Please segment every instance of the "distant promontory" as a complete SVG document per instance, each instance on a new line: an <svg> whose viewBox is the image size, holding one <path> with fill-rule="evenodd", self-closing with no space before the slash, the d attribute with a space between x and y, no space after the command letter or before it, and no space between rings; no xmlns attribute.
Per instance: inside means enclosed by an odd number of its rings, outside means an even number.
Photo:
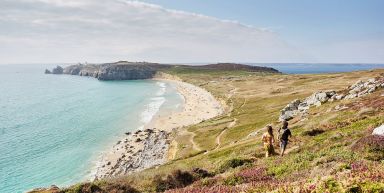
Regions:
<svg viewBox="0 0 384 193"><path fill-rule="evenodd" d="M253 66L241 64L231 63L222 63L203 65L175 65L154 63L142 62L132 62L120 61L115 63L95 64L79 64L73 65L63 68L60 66L58 66L51 71L47 69L45 71L46 74L64 74L84 76L88 76L96 78L100 80L129 80L148 79L153 78L158 71L177 69L177 70L204 71L243 71L252 72L275 73L281 73L277 70L269 67Z"/></svg>

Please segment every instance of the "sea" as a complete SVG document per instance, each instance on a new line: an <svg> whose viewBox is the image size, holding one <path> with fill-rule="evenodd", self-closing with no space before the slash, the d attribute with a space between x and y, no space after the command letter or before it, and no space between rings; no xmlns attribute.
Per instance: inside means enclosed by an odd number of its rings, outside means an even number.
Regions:
<svg viewBox="0 0 384 193"><path fill-rule="evenodd" d="M95 78L66 75L56 75L44 74L45 67L50 69L55 66L30 64L32 65L0 65L0 193L19 193L40 187L48 187L54 184L61 187L81 181L90 179L98 160L103 152L108 150L129 131L140 129L156 115L162 113L177 111L182 108L183 100L172 83L150 80L124 81L99 81Z"/></svg>
<svg viewBox="0 0 384 193"><path fill-rule="evenodd" d="M56 75L44 74L45 68L52 69L54 65L38 64L18 64L8 65L0 65L0 193L19 193L39 187L48 187L53 184L61 187L89 179L102 153L109 150L126 132L140 129L155 116L169 112L178 111L182 108L183 100L172 83L152 80L122 81L99 81L95 78L66 75ZM384 64L294 64L251 64L256 65L273 67L284 73L293 74L347 72L351 71L384 68Z"/></svg>

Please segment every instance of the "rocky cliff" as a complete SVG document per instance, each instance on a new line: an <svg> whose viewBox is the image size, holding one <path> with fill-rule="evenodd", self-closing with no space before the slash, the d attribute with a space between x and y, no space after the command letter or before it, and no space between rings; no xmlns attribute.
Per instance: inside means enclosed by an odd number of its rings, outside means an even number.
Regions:
<svg viewBox="0 0 384 193"><path fill-rule="evenodd" d="M88 76L96 78L100 80L128 80L147 79L152 78L155 74L157 69L152 66L156 66L156 64L150 63L142 63L120 62L115 63L109 63L97 65L93 64L81 64L73 65L63 68L59 66L52 70L52 74L64 74L84 76ZM60 72L55 69L59 68L63 69ZM47 69L46 72L48 74L51 72ZM53 73L54 71L59 73Z"/></svg>

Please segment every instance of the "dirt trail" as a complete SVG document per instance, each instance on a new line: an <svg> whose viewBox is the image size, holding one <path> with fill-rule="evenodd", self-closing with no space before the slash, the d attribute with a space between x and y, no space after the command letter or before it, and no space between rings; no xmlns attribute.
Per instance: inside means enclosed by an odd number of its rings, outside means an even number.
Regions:
<svg viewBox="0 0 384 193"><path fill-rule="evenodd" d="M216 143L217 145L214 150L218 149L221 145L221 138L224 134L228 128L232 128L237 123L237 119L235 117L234 120L227 125L228 126L224 128L216 138ZM230 84L229 86L233 87L232 88L229 92L228 96L227 94L227 99L230 100L230 104L231 104L229 111L229 114L226 116L230 117L232 116L232 112L234 109L234 104L232 99L233 95L235 95L238 89L238 88Z"/></svg>
<svg viewBox="0 0 384 193"><path fill-rule="evenodd" d="M215 149L214 150L218 149L221 145L221 138L223 134L224 134L227 129L234 127L237 122L237 120L235 117L234 120L228 124L228 126L224 128L221 132L216 138L216 143L217 145Z"/></svg>

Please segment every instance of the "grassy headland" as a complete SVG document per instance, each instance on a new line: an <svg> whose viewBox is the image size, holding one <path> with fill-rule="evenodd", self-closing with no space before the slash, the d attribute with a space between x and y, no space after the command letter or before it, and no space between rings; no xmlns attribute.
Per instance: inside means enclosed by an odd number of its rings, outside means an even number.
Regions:
<svg viewBox="0 0 384 193"><path fill-rule="evenodd" d="M342 90L359 80L383 76L384 70L378 70L331 74L291 75L261 72L251 72L240 69L234 70L224 69L220 70L200 69L179 66L174 68L162 69L165 73L177 76L184 81L204 88L224 103L227 111L223 115L180 130L174 133L173 151L172 159L167 164L129 175L111 179L105 179L89 183L83 183L59 190L47 191L48 192L158 192L162 191L179 192L335 192L384 192L384 139L371 138L372 129L384 123L384 90L380 89L372 94L360 98L331 102L310 109L308 117L302 120L294 119L289 122L293 137L284 157L274 156L270 158L264 158L264 150L260 139L266 125L272 123L275 130L280 126L277 121L281 109L294 99L302 99L319 90ZM334 110L337 105L349 107L343 110Z"/></svg>

